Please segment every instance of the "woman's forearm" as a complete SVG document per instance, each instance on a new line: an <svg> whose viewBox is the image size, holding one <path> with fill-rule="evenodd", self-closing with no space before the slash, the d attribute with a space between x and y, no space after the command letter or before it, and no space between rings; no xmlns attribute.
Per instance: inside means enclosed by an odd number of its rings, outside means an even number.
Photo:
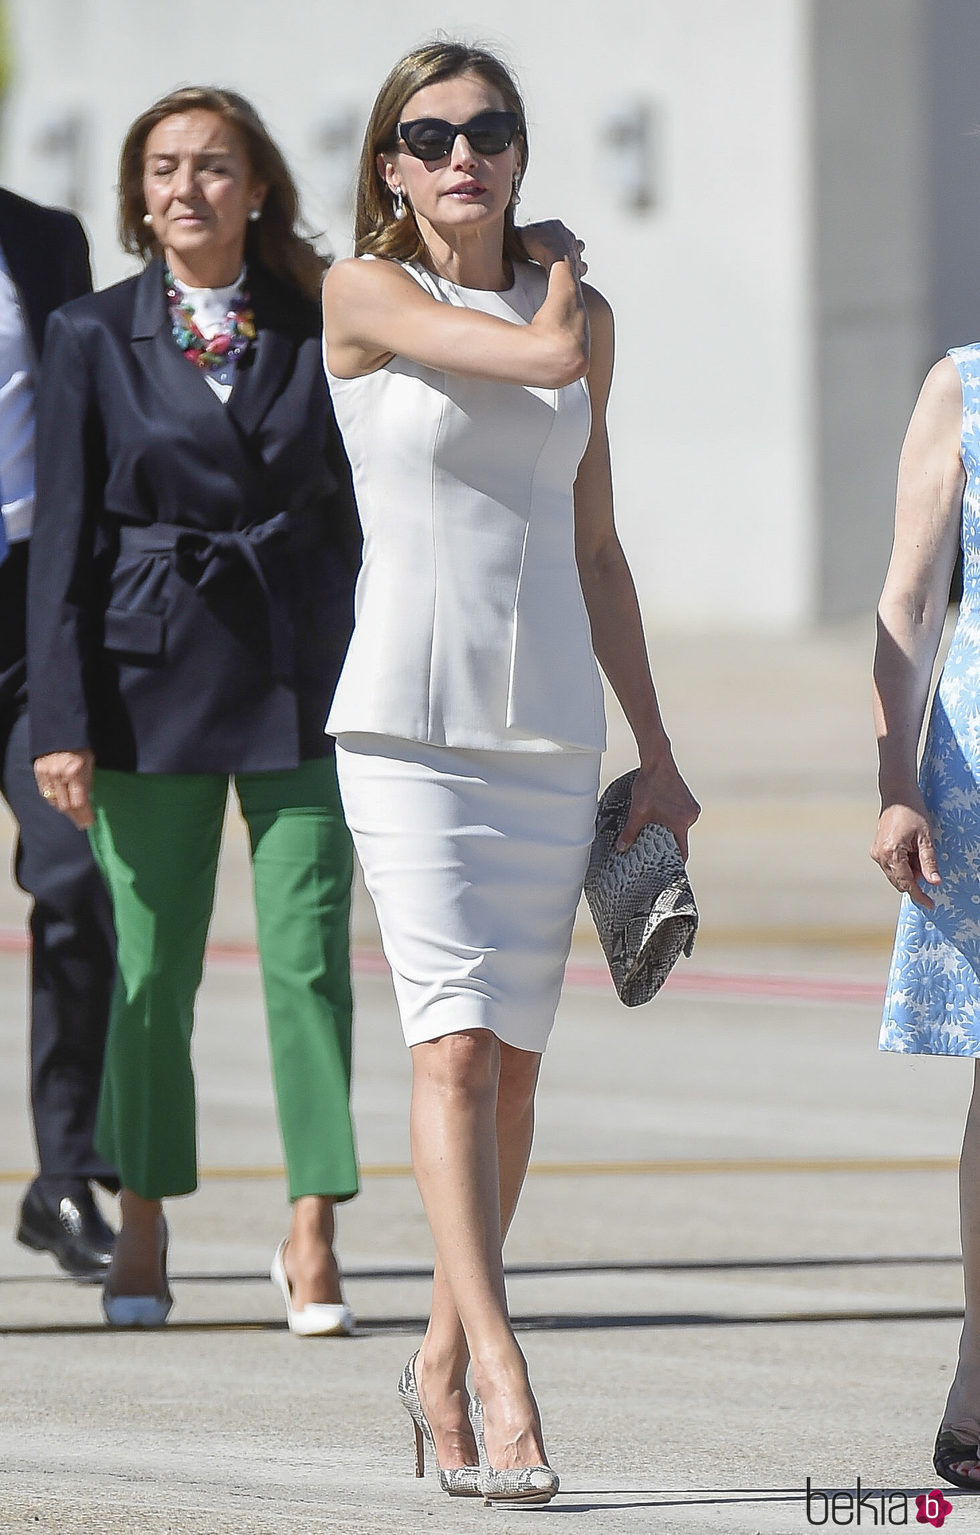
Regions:
<svg viewBox="0 0 980 1535"><path fill-rule="evenodd" d="M588 368L590 356L590 335L588 311L579 280L571 269L570 260L555 261L549 269L547 294L544 301L532 320L529 328L547 337L556 354L556 365L563 366L563 377L569 383L582 376Z"/></svg>
<svg viewBox="0 0 980 1535"><path fill-rule="evenodd" d="M580 577L590 621L595 654L619 701L635 738L642 766L652 765L670 755L671 748L662 719L648 660L640 611L632 576L617 540L615 545L580 568Z"/></svg>
<svg viewBox="0 0 980 1535"><path fill-rule="evenodd" d="M641 616L633 580L615 529L605 412L612 372L613 350L612 312L602 296L589 288L586 295L592 322L592 363L588 377L592 407L592 433L575 484L576 554L579 577L590 621L594 652L622 707L635 738L641 765L633 781L629 815L617 845L622 851L629 847L648 823L663 825L673 833L682 857L687 859L689 830L700 814L700 806L679 772L663 722L648 660Z"/></svg>
<svg viewBox="0 0 980 1535"><path fill-rule="evenodd" d="M879 779L883 810L894 804L920 806L917 778L918 743L949 596L950 581L958 547L964 472L960 452L962 397L957 370L949 358L932 367L919 396L904 440L899 467L894 545L879 606L874 672L874 717L880 764Z"/></svg>
<svg viewBox="0 0 980 1535"><path fill-rule="evenodd" d="M911 596L893 597L885 596L879 608L874 669L874 717L879 759L879 789L883 808L894 803L907 803L918 796L917 777L918 745L929 695L932 673L942 633L945 606L937 601L919 602Z"/></svg>
<svg viewBox="0 0 980 1535"><path fill-rule="evenodd" d="M550 389L562 388L585 376L590 367L591 346L589 309L579 281L584 268L576 236L556 220L520 231L529 257L548 271L548 285L544 300L528 325L514 325L510 320L472 308L442 303L392 261L343 260L332 265L323 283L323 317L329 369L342 377L362 376L396 355L444 372Z"/></svg>

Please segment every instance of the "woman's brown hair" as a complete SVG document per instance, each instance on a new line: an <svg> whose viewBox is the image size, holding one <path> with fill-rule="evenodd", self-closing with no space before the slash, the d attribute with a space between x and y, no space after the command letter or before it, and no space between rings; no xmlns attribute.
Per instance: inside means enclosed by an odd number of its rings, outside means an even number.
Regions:
<svg viewBox="0 0 980 1535"><path fill-rule="evenodd" d="M355 220L355 250L357 255L368 254L399 260L419 260L426 249L414 218L395 220L391 195L377 169L377 156L382 152L397 148L396 129L406 103L417 92L430 85L471 73L498 91L507 109L516 113L519 119L518 142L521 154L521 178L527 166L528 146L525 106L517 84L502 61L487 50L452 41L435 40L410 52L395 65L379 91L367 127L360 159ZM508 206L505 216L503 255L510 260L528 259L514 222L513 205Z"/></svg>
<svg viewBox="0 0 980 1535"><path fill-rule="evenodd" d="M199 110L214 112L240 134L254 180L268 185L260 219L246 226L245 260L255 259L275 275L313 299L318 299L323 273L329 263L302 234L298 191L284 158L254 106L234 91L213 87L183 87L162 97L136 119L125 136L120 158L118 232L123 249L148 261L159 253L159 245L151 228L142 222L146 211L143 189L144 152L148 135L158 123L175 114Z"/></svg>

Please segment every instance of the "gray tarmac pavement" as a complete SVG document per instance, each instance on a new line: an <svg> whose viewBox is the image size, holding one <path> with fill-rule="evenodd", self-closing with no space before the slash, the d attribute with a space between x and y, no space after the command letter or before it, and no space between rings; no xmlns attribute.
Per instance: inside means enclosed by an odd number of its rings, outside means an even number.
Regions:
<svg viewBox="0 0 980 1535"><path fill-rule="evenodd" d="M547 1510L506 1511L450 1499L413 1477L412 1428L394 1396L394 1380L424 1328L431 1246L407 1163L408 1065L367 907L357 903L355 1110L365 1175L362 1194L341 1212L339 1245L359 1332L350 1340L292 1339L266 1271L286 1218L240 828L231 820L210 964L201 997L195 1050L200 1096L202 1188L169 1206L175 1311L167 1329L149 1336L106 1332L95 1289L60 1278L49 1259L19 1248L10 1236L31 1153L24 1089L22 901L0 890L0 1528L49 1535L271 1535L275 1532L522 1529L536 1519L587 1532L800 1532L820 1521L826 1506L803 1489L908 1493L907 1523L916 1524L915 1495L936 1485L929 1454L952 1367L961 1304L953 1165L970 1083L966 1062L878 1057L874 1045L893 903L865 857L874 811L865 705L867 638L853 629L794 643L675 641L654 646L659 684L679 755L706 806L692 863L705 921L697 953L651 1007L629 1012L613 997L583 923L542 1083L534 1163L508 1246L510 1302L527 1351L563 1493ZM949 1530L980 1531L980 1501L949 1488ZM608 776L629 763L620 726L614 724Z"/></svg>

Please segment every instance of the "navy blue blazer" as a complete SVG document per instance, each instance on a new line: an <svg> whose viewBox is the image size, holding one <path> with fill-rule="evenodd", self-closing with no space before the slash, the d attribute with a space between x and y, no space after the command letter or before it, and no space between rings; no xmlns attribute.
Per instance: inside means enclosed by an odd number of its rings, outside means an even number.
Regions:
<svg viewBox="0 0 980 1535"><path fill-rule="evenodd" d="M259 338L237 363L233 393L224 405L174 343L159 260L138 276L69 304L50 317L38 401L38 482L29 589L28 656L32 753L92 748L99 766L126 771L188 773L278 770L333 750L322 729L351 631L353 584L361 546L349 470L322 368L318 306L252 264L247 275Z"/></svg>
<svg viewBox="0 0 980 1535"><path fill-rule="evenodd" d="M41 206L0 187L0 241L37 357L41 357L46 320L53 309L91 290L91 281L87 241L79 221L70 213ZM22 699L25 680L27 571L29 540L12 545L6 560L0 566L0 707Z"/></svg>

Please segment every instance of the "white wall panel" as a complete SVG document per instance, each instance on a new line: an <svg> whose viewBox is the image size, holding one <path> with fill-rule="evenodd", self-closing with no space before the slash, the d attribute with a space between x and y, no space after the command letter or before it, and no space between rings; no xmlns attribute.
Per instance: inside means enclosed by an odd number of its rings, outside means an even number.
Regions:
<svg viewBox="0 0 980 1535"><path fill-rule="evenodd" d="M815 454L814 154L810 9L813 0L496 0L490 27L483 7L418 0L365 0L342 6L319 0L169 0L165 8L128 0L12 0L18 71L5 119L4 170L9 185L43 198L71 188L91 232L100 282L115 280L131 268L115 248L113 196L119 141L128 122L149 100L178 83L213 80L245 91L263 111L298 173L314 221L342 253L350 215L319 195L328 175L316 139L323 126L350 111L362 122L378 82L400 51L439 30L491 43L515 65L527 92L533 145L522 210L528 217L560 215L587 239L592 278L609 296L617 313L619 346L611 425L619 518L648 620L654 627L780 629L816 617L821 559ZM623 208L605 134L611 114L647 102L654 113L653 207L640 213ZM79 154L57 149L59 121L78 135Z"/></svg>

